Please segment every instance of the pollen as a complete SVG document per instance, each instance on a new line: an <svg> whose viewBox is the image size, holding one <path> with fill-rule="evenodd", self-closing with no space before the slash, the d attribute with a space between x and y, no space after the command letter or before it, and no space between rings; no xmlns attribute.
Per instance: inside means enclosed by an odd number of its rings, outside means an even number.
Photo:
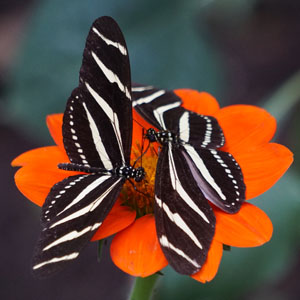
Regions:
<svg viewBox="0 0 300 300"><path fill-rule="evenodd" d="M135 168L139 167L143 167L146 171L146 175L144 179L140 182L131 181L131 182L127 180L122 190L121 196L124 205L129 206L137 211L137 216L140 217L144 215L154 213L154 192L155 176L157 160L158 156L154 149L151 145L147 152L141 157L142 150L138 142L136 145L132 149L132 153L131 166L135 165Z"/></svg>

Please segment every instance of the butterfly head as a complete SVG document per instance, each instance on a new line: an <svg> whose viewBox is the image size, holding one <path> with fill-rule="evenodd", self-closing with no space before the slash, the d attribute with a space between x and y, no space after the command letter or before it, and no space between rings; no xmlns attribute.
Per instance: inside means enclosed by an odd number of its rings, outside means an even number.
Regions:
<svg viewBox="0 0 300 300"><path fill-rule="evenodd" d="M139 182L143 180L145 176L145 171L143 167L137 167L139 168L133 170L135 170L135 175L134 180L137 182Z"/></svg>
<svg viewBox="0 0 300 300"><path fill-rule="evenodd" d="M146 138L151 142L156 142L157 140L157 133L153 128L149 128L151 129L148 129L145 135Z"/></svg>

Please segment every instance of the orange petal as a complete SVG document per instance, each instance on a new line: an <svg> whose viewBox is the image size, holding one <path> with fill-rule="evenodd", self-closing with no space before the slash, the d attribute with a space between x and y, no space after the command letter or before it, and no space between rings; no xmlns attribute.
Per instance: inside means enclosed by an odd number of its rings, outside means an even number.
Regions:
<svg viewBox="0 0 300 300"><path fill-rule="evenodd" d="M220 125L224 132L226 143L222 150L232 153L232 151L244 151L256 146L270 141L276 130L276 119L263 109L255 106L247 105L232 105L221 109L216 115Z"/></svg>
<svg viewBox="0 0 300 300"><path fill-rule="evenodd" d="M203 283L205 283L211 281L216 275L221 261L223 250L223 244L219 242L214 239L212 242L211 246L208 253L207 259L200 271L190 276L194 279Z"/></svg>
<svg viewBox="0 0 300 300"><path fill-rule="evenodd" d="M160 247L156 233L154 215L145 215L137 220L127 228L116 234L111 245L110 251L112 259L116 266L128 274L135 276L146 277L164 268L168 263Z"/></svg>
<svg viewBox="0 0 300 300"><path fill-rule="evenodd" d="M232 154L240 165L243 173L246 186L246 199L254 198L263 193L274 185L287 170L293 161L293 153L289 149L282 145L274 143L268 143L249 150L244 152L235 151L231 152Z"/></svg>
<svg viewBox="0 0 300 300"><path fill-rule="evenodd" d="M238 247L252 247L259 246L267 242L271 239L273 228L272 224L269 218L262 210L255 206L249 203L244 203L241 208L239 212L235 214L228 214L218 209L215 209L216 220L216 224L215 239L220 242L224 244L233 246Z"/></svg>
<svg viewBox="0 0 300 300"><path fill-rule="evenodd" d="M41 164L39 167L38 165L32 166L25 166L18 170L15 175L15 182L18 188L22 194L37 205L42 206L52 186L56 183L60 181L69 176L80 174L77 172L73 172L69 171L61 170L54 166L54 167L47 166L47 168Z"/></svg>
<svg viewBox="0 0 300 300"><path fill-rule="evenodd" d="M23 153L13 160L11 164L13 166L17 166L36 165L40 166L40 169L42 169L47 165L57 166L58 163L69 162L69 160L67 156L64 152L62 152L60 148L56 146L46 146L48 147L43 147L34 149Z"/></svg>
<svg viewBox="0 0 300 300"><path fill-rule="evenodd" d="M219 105L217 101L213 96L206 92L199 92L195 90L187 89L176 89L178 90L174 90L174 93L182 99L183 103L183 107L190 110L200 114L209 115L213 116L213 115L217 113L219 109Z"/></svg>
<svg viewBox="0 0 300 300"><path fill-rule="evenodd" d="M93 236L92 241L100 240L116 233L122 230L127 227L134 222L136 215L136 211L132 210L130 207L126 206L122 206L122 202L118 199L110 212L105 219L103 223Z"/></svg>
<svg viewBox="0 0 300 300"><path fill-rule="evenodd" d="M46 122L50 133L53 139L58 146L64 151L63 138L62 133L63 115L61 112L60 114L56 114L48 115L46 119Z"/></svg>

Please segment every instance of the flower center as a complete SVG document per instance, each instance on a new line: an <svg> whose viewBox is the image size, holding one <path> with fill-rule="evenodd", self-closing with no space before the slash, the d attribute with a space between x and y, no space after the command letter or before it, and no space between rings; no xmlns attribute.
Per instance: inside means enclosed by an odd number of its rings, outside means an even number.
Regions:
<svg viewBox="0 0 300 300"><path fill-rule="evenodd" d="M140 182L136 182L127 180L123 187L121 194L122 196L123 204L132 208L137 211L137 216L140 217L146 214L153 213L154 211L154 188L157 159L158 158L156 153L151 146L145 155L141 158L139 158L141 154L141 148L137 142L136 147L132 147L132 155L131 166L137 161L135 168L141 166L145 169L146 175L144 179Z"/></svg>

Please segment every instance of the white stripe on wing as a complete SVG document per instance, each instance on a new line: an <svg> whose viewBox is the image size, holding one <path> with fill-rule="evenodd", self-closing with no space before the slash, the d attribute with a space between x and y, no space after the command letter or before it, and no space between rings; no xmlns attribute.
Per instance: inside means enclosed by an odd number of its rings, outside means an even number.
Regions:
<svg viewBox="0 0 300 300"><path fill-rule="evenodd" d="M119 121L117 115L112 109L109 105L87 82L85 84L88 90L92 96L107 116L109 119L113 127L113 129L115 133L117 141L118 141L119 149L121 156L123 164L125 164L124 151L120 129ZM110 168L105 168L108 169Z"/></svg>
<svg viewBox="0 0 300 300"><path fill-rule="evenodd" d="M127 55L127 51L125 47L124 46L117 42L111 41L111 40L107 38L102 34L94 27L91 29L104 41L107 45L111 45L118 49L121 53L123 55Z"/></svg>
<svg viewBox="0 0 300 300"><path fill-rule="evenodd" d="M174 160L172 152L172 144L168 142L168 150L169 162L170 176L173 189L176 190L184 202L195 211L198 215L202 217L202 218L205 222L210 223L206 216L199 208L184 189L178 177Z"/></svg>
<svg viewBox="0 0 300 300"><path fill-rule="evenodd" d="M170 209L167 204L162 202L163 201L156 196L155 197L156 202L161 209L166 213L169 219L177 225L180 229L186 233L189 237L196 245L198 247L201 249L203 249L203 247L195 235L186 223L181 217L178 213L172 213Z"/></svg>

